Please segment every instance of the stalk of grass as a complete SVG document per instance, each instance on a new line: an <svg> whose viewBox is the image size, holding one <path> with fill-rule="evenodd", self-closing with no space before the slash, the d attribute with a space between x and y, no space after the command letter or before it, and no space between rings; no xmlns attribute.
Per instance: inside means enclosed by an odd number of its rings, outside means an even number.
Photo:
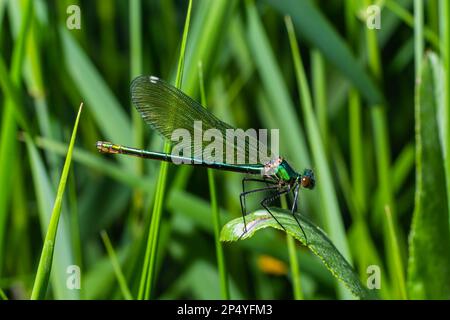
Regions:
<svg viewBox="0 0 450 320"><path fill-rule="evenodd" d="M0 299L3 300L8 300L8 297L7 296L1 288L0 289Z"/></svg>
<svg viewBox="0 0 450 320"><path fill-rule="evenodd" d="M207 169L209 187L211 203L211 209L213 221L214 231L214 238L216 251L216 255L219 272L220 284L222 299L227 300L230 298L227 269L226 266L223 249L220 239L221 222L220 219L220 212L217 200L216 187L213 169ZM207 105L204 83L202 64L203 63L199 62L199 84L201 96L201 101L202 105L206 107Z"/></svg>
<svg viewBox="0 0 450 320"><path fill-rule="evenodd" d="M416 18L412 15L405 9L399 4L395 1L391 0L385 0L385 6L403 21L407 25L415 30L417 27L415 23ZM439 41L439 37L437 35L432 29L422 26L422 32L425 39L431 43L435 49L439 50L440 45ZM414 1L414 6L416 9L416 0ZM423 7L423 3L421 6Z"/></svg>
<svg viewBox="0 0 450 320"><path fill-rule="evenodd" d="M444 161L446 175L447 193L447 198L450 202L450 163L449 159L450 147L450 77L450 5L449 1L441 0L439 3L439 13L441 45L441 50L444 69L443 94L443 129ZM449 218L450 216L450 203L449 205ZM449 219L449 228L450 226L450 217Z"/></svg>
<svg viewBox="0 0 450 320"><path fill-rule="evenodd" d="M439 0L432 0L434 1L429 1L427 2L428 6L427 11L428 15L427 16L429 23L428 23L430 30L434 32L435 34L439 34L439 23L438 8L438 4Z"/></svg>
<svg viewBox="0 0 450 320"><path fill-rule="evenodd" d="M312 74L312 87L314 99L313 99L316 110L317 117L323 143L325 150L329 149L328 148L328 116L327 105L326 96L327 98L326 89L326 84L325 63L324 59L321 53L317 49L313 49L311 54Z"/></svg>
<svg viewBox="0 0 450 320"><path fill-rule="evenodd" d="M78 208L78 201L75 176L73 169L69 173L68 184L69 182L69 199L70 225L70 230L71 242L74 254L75 263L82 268L83 264L82 257L82 248L80 236L80 226L78 216L79 215Z"/></svg>
<svg viewBox="0 0 450 320"><path fill-rule="evenodd" d="M23 112L21 112L22 108L16 91L13 90L19 87L27 36L33 15L33 1L29 0L24 3L24 13L19 32L14 48L12 56L12 65L10 75L8 75L7 69L2 58L0 56L0 82L6 95L5 106L3 110L0 141L0 186L6 186L10 185L12 177L12 166L16 155L17 145L17 141L16 137L17 127L16 120L25 129ZM0 261L4 261L4 250L5 232L7 229L6 225L11 188L5 187L0 194ZM16 114L21 113L22 122L21 124ZM0 263L0 275L2 268L2 263Z"/></svg>
<svg viewBox="0 0 450 320"><path fill-rule="evenodd" d="M295 242L294 238L290 235L286 233L286 238L288 249L289 260L291 269L293 288L294 300L303 300L304 298L302 290L300 274L300 270L298 260L296 253L296 249Z"/></svg>
<svg viewBox="0 0 450 320"><path fill-rule="evenodd" d="M15 166L13 174L15 180L12 186L12 196L13 196L11 212L11 226L9 229L12 236L8 242L8 250L13 256L17 256L17 260L19 264L16 269L18 274L22 281L27 281L28 275L30 275L33 269L32 265L33 263L30 237L29 216L29 210L27 198L28 193L25 190L24 176L22 170L24 163L26 163L19 152L19 155L15 162ZM13 254L21 251L20 255Z"/></svg>
<svg viewBox="0 0 450 320"><path fill-rule="evenodd" d="M5 106L4 110L5 116L9 113L8 108L11 112L11 115L7 115L12 118L11 119L14 125L19 125L24 131L29 132L32 130L29 126L28 119L25 115L23 108L23 104L21 98L19 88L15 79L19 79L20 75L15 77L16 71L21 66L15 66L15 63L12 64L11 72L8 72L5 62L0 54L0 85L5 93ZM2 121L6 122L3 117ZM13 62L15 60L13 54Z"/></svg>
<svg viewBox="0 0 450 320"><path fill-rule="evenodd" d="M422 71L422 65L424 49L424 40L423 36L424 26L424 19L423 14L424 16L423 0L414 0L414 38L415 66L415 70L416 80L419 80L421 69Z"/></svg>
<svg viewBox="0 0 450 320"><path fill-rule="evenodd" d="M367 201L366 197L367 193L366 191L367 179L364 164L364 148L362 138L363 137L362 130L361 98L357 90L353 87L350 87L348 95L349 118L350 156L350 160L351 166L353 191L355 200L357 217L362 217L362 215L365 211ZM357 9L355 1L351 0L347 0L345 3L345 17L348 39L351 47L355 50L358 48L358 41L355 40L360 38L358 32L359 29L355 15Z"/></svg>
<svg viewBox="0 0 450 320"><path fill-rule="evenodd" d="M39 28L41 22L38 14L36 17L31 23L27 41L23 75L25 80L28 92L30 92L34 101L34 108L36 111L36 118L38 121L40 133L47 138L60 138L57 131L52 131L51 123L43 79L42 72L43 66L40 47ZM19 32L21 13L24 9L24 1L10 2L11 24L13 34ZM58 182L60 167L59 159L55 155L50 152L46 152L45 156L49 164L50 172L53 184L56 188ZM37 8L37 11L42 10ZM77 101L78 104L78 96Z"/></svg>
<svg viewBox="0 0 450 320"><path fill-rule="evenodd" d="M119 284L123 297L127 300L132 300L133 298L131 294L131 292L127 285L124 274L123 273L119 262L118 261L117 257L108 235L103 229L101 232L101 236L109 257Z"/></svg>
<svg viewBox="0 0 450 320"><path fill-rule="evenodd" d="M141 12L142 5L141 0L129 1L129 17L130 39L130 80L133 80L137 76L142 74L142 45ZM140 149L144 148L144 123L138 111L131 105L131 117L133 129L133 145ZM133 195L133 205L131 209L130 218L137 223L143 204L143 195L141 190L134 190ZM144 172L144 159L138 157L134 159L135 165L135 171L137 175L142 175Z"/></svg>
<svg viewBox="0 0 450 320"><path fill-rule="evenodd" d="M380 267L381 274L384 274L384 268L375 244L371 237L368 225L366 220L362 218L358 212L357 205L355 204L354 193L350 180L348 171L341 151L339 148L337 143L332 143L333 147L333 161L334 161L339 182L352 218L352 223L347 233L347 239L355 259L355 266L358 266L361 281L366 281L367 277L367 267L370 265L376 265ZM383 277L381 280L381 289L379 292L380 297L385 298L389 298L389 293L390 291L387 277Z"/></svg>
<svg viewBox="0 0 450 320"><path fill-rule="evenodd" d="M349 96L349 131L350 153L351 162L352 182L355 200L357 207L357 213L360 218L366 212L367 204L367 181L364 155L362 121L362 115L360 95L354 88L350 88L348 98Z"/></svg>
<svg viewBox="0 0 450 320"><path fill-rule="evenodd" d="M2 25L4 14L5 10L4 10L6 5L6 1L1 1L0 4L0 25Z"/></svg>
<svg viewBox="0 0 450 320"><path fill-rule="evenodd" d="M152 292L151 292L155 279L155 270L159 236L161 216L168 170L168 162L163 162L160 166L160 168L155 197L150 229L148 237L143 269L140 282L138 297L138 299L150 299ZM183 34L181 46L176 79L175 84L176 88L181 88L185 54L187 39L190 23L192 4L192 0L190 0L187 13ZM170 153L170 144L166 141L163 152Z"/></svg>
<svg viewBox="0 0 450 320"><path fill-rule="evenodd" d="M246 11L248 24L247 31L247 40L258 72L265 89L265 93L274 107L270 108L270 113L261 113L263 122L266 116L275 119L278 128L283 128L280 131L280 138L286 145L285 152L290 159L294 162L306 165L311 165L309 152L305 140L305 135L301 126L297 120L294 105L287 89L287 86L282 75L281 69L272 48L256 7L254 1L246 1ZM297 139L290 139L293 135Z"/></svg>
<svg viewBox="0 0 450 320"><path fill-rule="evenodd" d="M238 1L234 0L217 0L213 2L209 1L198 1L194 18L190 33L190 39L186 49L186 61L183 83L184 91L188 94L194 94L198 88L197 69L198 61L202 61L203 66L208 70L208 66L214 62L213 58L219 55L218 47L218 42L222 39L229 22L228 21L232 12Z"/></svg>
<svg viewBox="0 0 450 320"><path fill-rule="evenodd" d="M361 100L359 93L354 87L350 87L348 95L349 119L349 140L351 165L352 179L352 183L356 207L356 213L360 218L365 211L367 201L366 182L366 177L364 156L362 123ZM358 27L355 13L357 10L355 1L350 0L345 2L345 8L346 26L348 37L348 41L350 45L355 51L358 47Z"/></svg>
<svg viewBox="0 0 450 320"><path fill-rule="evenodd" d="M90 106L89 111L105 139L126 145L131 145L133 141L133 135L130 121L114 94L87 55L76 41L73 36L64 26L59 31L60 40L63 50L66 69L76 88L83 97L86 103ZM134 162L130 157L118 157L117 161L121 163L127 171L132 171ZM74 90L71 86L69 90Z"/></svg>
<svg viewBox="0 0 450 320"><path fill-rule="evenodd" d="M53 187L50 177L46 169L44 161L38 151L36 146L28 134L24 135L26 145L33 185L34 196L36 200L36 208L39 216L40 234L44 240L51 218L53 206L56 196L56 191ZM58 229L55 249L55 253L53 257L51 277L52 289L53 298L58 299L78 299L80 291L76 290L70 290L66 285L67 277L66 268L74 263L72 246L70 244L70 231L67 227L67 215L63 205ZM63 155L67 154L67 142L63 147ZM29 179L25 181L29 184Z"/></svg>
<svg viewBox="0 0 450 320"><path fill-rule="evenodd" d="M290 234L286 233L286 239L288 250L289 261L291 270L291 274L293 290L293 295L295 300L304 300L301 284L300 274L300 270L296 253L295 240ZM284 210L288 208L285 194L280 198L281 202L281 206Z"/></svg>
<svg viewBox="0 0 450 320"><path fill-rule="evenodd" d="M366 270L368 265L376 264L383 270L382 264L374 242L371 238L367 221L368 194L367 190L368 182L366 161L367 161L364 145L363 113L360 93L353 86L349 88L348 97L349 142L350 154L350 170L347 169L340 153L339 147L337 143L333 144L335 149L338 154L334 153L335 162L340 168L337 169L338 175L343 186L342 190L346 196L352 216L352 224L348 232L348 239L355 257L355 263L358 267L361 279L366 279L367 275ZM355 13L359 10L358 6L360 2L353 0L346 1L345 12L347 37L349 44L354 51L358 53L360 46L360 30ZM387 282L385 277L382 284L381 296L385 296L389 292ZM346 177L348 171L351 171L351 183Z"/></svg>
<svg viewBox="0 0 450 320"><path fill-rule="evenodd" d="M141 0L129 1L129 12L130 34L130 67L131 71L130 74L131 80L137 76L142 74L142 41L141 18ZM144 143L143 138L143 122L141 117L135 108L131 106L134 145L138 148L143 148ZM135 191L134 198L134 208L138 210L141 206L142 200L142 193L138 191ZM138 175L143 174L143 159L138 157L139 158L134 159L135 163L135 170Z"/></svg>
<svg viewBox="0 0 450 320"><path fill-rule="evenodd" d="M321 183L317 186L321 196L325 212L326 222L326 226L331 238L338 249L347 260L351 262L351 257L345 235L345 232L337 199L333 184L331 173L317 123L315 115L313 111L311 95L297 41L292 21L290 17L286 15L285 21L288 32L291 49L295 67L295 72L301 101L301 105L305 119L306 127L314 161ZM351 298L351 296L346 288L339 284L338 288L341 296L347 298Z"/></svg>
<svg viewBox="0 0 450 320"><path fill-rule="evenodd" d="M385 106L383 104L371 105L371 118L373 130L377 175L377 179L379 187L381 204L379 205L380 211L376 210L376 214L382 222L385 215L381 214L384 207L388 206L392 213L392 221L394 230L398 233L399 229L397 225L396 213L390 177L391 170L390 163L390 146L388 129ZM369 67L374 77L378 82L382 82L382 71L380 54L376 30L366 29L366 38L368 61ZM397 277L395 264L393 263L395 254L389 244L388 230L386 222L383 227L386 250L388 259L387 260L390 275L396 286L398 296L401 296L401 288L405 286L404 279ZM371 1L366 0L366 5L370 5Z"/></svg>
<svg viewBox="0 0 450 320"><path fill-rule="evenodd" d="M50 221L44 243L39 263L31 296L31 300L44 299L47 289L51 270L56 237L61 210L63 197L70 167L73 149L75 142L77 130L83 104L81 103L75 123L62 173Z"/></svg>
<svg viewBox="0 0 450 320"><path fill-rule="evenodd" d="M405 279L404 270L403 264L398 241L394 227L392 216L390 208L386 205L385 211L388 229L388 233L389 243L392 248L391 250L393 253L392 258L393 256L393 262L395 266L396 280L397 278L399 286L400 292L400 298L404 300L407 299Z"/></svg>

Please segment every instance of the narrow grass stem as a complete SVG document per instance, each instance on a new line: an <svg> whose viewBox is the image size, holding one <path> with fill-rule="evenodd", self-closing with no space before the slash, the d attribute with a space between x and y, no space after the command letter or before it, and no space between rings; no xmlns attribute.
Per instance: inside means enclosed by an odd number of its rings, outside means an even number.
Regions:
<svg viewBox="0 0 450 320"><path fill-rule="evenodd" d="M390 160L390 147L388 127L387 123L385 106L381 104L371 106L371 117L374 139L374 144L377 172L377 180L381 191L380 196L381 205L379 206L380 212L376 211L380 221L384 221L384 216L381 209L388 205L392 213L392 223L394 230L400 230L397 226L396 212L394 204L394 198L390 178L391 167ZM371 30L366 28L366 38L368 61L369 68L376 80L380 83L383 77L382 73L380 52L379 47L376 30ZM397 278L397 274L393 263L393 259L389 259L389 273L394 280L397 287L398 294L401 295L401 286L404 285L404 279ZM383 230L384 230L385 247L387 248L387 256L392 258L395 254L392 250L389 244L389 229L385 222ZM368 6L372 1L366 0Z"/></svg>
<svg viewBox="0 0 450 320"><path fill-rule="evenodd" d="M54 250L56 243L56 236L61 212L62 202L69 171L72 158L72 154L83 104L81 104L78 113L73 130L66 158L60 180L50 221L44 241L44 243L40 259L31 296L31 300L44 299L47 290L52 264Z"/></svg>
<svg viewBox="0 0 450 320"><path fill-rule="evenodd" d="M101 232L101 236L109 257L119 284L121 291L125 299L129 300L133 300L130 290L127 285L125 277L122 271L121 267L114 250L108 235L103 229Z"/></svg>
<svg viewBox="0 0 450 320"><path fill-rule="evenodd" d="M389 206L385 206L385 211L388 229L388 234L389 242L391 246L391 250L393 253L393 262L395 266L396 278L398 281L400 296L401 299L405 300L407 299L405 279L404 273L404 269L402 259L398 241L394 227L392 216Z"/></svg>
<svg viewBox="0 0 450 320"><path fill-rule="evenodd" d="M317 122L312 105L312 100L310 91L295 33L293 24L291 18L287 16L285 20L290 42L291 50L294 62L299 94L301 98L301 106L305 119L306 127L314 161L316 167L321 176L321 182L318 188L324 203L325 221L326 228L335 244L342 253L345 258L351 261L351 257L347 241L345 235L345 231L332 180L330 167L329 167ZM340 284L337 285L339 295L343 298L352 298L347 289Z"/></svg>
<svg viewBox="0 0 450 320"><path fill-rule="evenodd" d="M423 25L424 23L423 18L424 20L423 14L424 10L423 5L423 0L414 0L414 35L415 69L416 79L417 81L422 68L422 64L424 48Z"/></svg>
<svg viewBox="0 0 450 320"><path fill-rule="evenodd" d="M141 17L141 0L129 1L130 41L130 65L131 73L130 71L131 80L137 76L142 74L142 40ZM138 148L143 148L144 144L143 130L144 126L142 119L136 109L132 106L131 108L134 145ZM132 213L137 213L141 211L143 199L142 191L136 190L134 192ZM138 175L143 175L144 161L140 158L136 158L132 160L135 162L135 170Z"/></svg>
<svg viewBox="0 0 450 320"><path fill-rule="evenodd" d="M0 300L8 300L8 298L2 289L0 287Z"/></svg>
<svg viewBox="0 0 450 320"><path fill-rule="evenodd" d="M304 298L301 283L300 273L300 269L296 252L295 239L290 235L286 233L286 240L288 249L288 253L291 271L292 284L293 290L293 295L295 300L303 300ZM283 209L287 209L287 205L286 196L281 196L281 205Z"/></svg>
<svg viewBox="0 0 450 320"><path fill-rule="evenodd" d="M163 162L160 166L159 174L155 197L150 230L148 237L143 272L142 272L138 299L149 299L152 295L152 289L155 281L156 271L156 262L159 238L160 226L163 205L168 169L168 162ZM192 0L190 0L187 13L183 34L175 84L177 88L181 88L183 75L184 60L188 33L190 24L192 5ZM164 153L170 153L170 144L166 141L164 148Z"/></svg>
<svg viewBox="0 0 450 320"><path fill-rule="evenodd" d="M326 150L328 150L329 143L328 140L328 118L326 86L326 77L325 62L323 57L321 53L316 49L312 51L311 55L312 71L312 87L314 99L314 104L316 108L317 119L323 142L324 148Z"/></svg>
<svg viewBox="0 0 450 320"><path fill-rule="evenodd" d="M220 283L220 287L222 299L226 300L230 299L229 287L228 282L228 277L224 254L222 245L220 241L220 228L221 230L220 212L217 200L216 187L213 169L207 169L209 187L211 202L211 208L214 231L214 238L216 251L216 255L219 272ZM199 84L201 95L201 102L203 106L207 106L206 96L205 92L203 75L202 64L203 63L199 62Z"/></svg>
<svg viewBox="0 0 450 320"><path fill-rule="evenodd" d="M293 290L293 295L295 300L304 300L301 284L300 274L300 270L297 256L296 252L295 241L293 237L286 232L286 240L288 249L288 253L291 271L292 284ZM281 203L281 207L284 209L288 209L287 203L286 196L283 195L280 199Z"/></svg>
<svg viewBox="0 0 450 320"><path fill-rule="evenodd" d="M405 24L414 29L414 33L416 30L416 25L415 16L412 15L395 0L386 0L385 3L386 8L388 9L402 20ZM422 32L426 40L430 42L438 51L440 46L439 43L439 38L435 32L431 29L426 27L421 27L423 28ZM429 1L432 2L434 1Z"/></svg>

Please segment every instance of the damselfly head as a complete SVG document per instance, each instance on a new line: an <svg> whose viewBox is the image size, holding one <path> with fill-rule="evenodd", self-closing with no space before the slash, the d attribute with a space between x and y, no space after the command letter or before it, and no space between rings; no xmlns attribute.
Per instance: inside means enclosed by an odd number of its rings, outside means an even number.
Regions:
<svg viewBox="0 0 450 320"><path fill-rule="evenodd" d="M309 189L313 189L315 185L315 177L314 172L310 169L305 169L300 181L302 187L305 188Z"/></svg>

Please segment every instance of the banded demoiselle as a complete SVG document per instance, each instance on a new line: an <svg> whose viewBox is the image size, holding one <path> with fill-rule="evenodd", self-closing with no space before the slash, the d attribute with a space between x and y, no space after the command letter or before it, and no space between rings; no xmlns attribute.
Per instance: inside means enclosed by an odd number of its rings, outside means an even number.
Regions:
<svg viewBox="0 0 450 320"><path fill-rule="evenodd" d="M308 189L313 189L315 185L315 177L312 169L305 169L301 175L291 167L286 160L278 156L265 163L255 164L233 164L206 159L202 156L197 155L195 149L193 157L188 157L133 148L102 141L98 141L96 145L99 152L113 154L125 154L144 158L170 162L185 163L216 169L242 173L261 177L244 177L242 181L242 192L240 196L241 211L244 223L244 235L247 231L247 226L245 221L246 211L246 195L253 193L268 191L272 193L263 199L260 203L282 228L286 230L269 209L269 205L285 194L293 193L293 201L290 211L307 239L303 229L295 215L300 187ZM220 120L200 104L175 87L154 76L139 76L132 81L131 88L131 97L134 105L146 123L165 138L171 141L172 132L177 129L184 129L194 137L194 121L201 121L204 129L216 129L225 137L227 129L234 129L232 126ZM244 147L232 143L231 147L237 149L241 148L240 152L247 152L256 146L250 141L245 141ZM251 182L265 183L264 187L246 191L245 182ZM255 145L261 147L261 140ZM227 139L226 143L230 143Z"/></svg>

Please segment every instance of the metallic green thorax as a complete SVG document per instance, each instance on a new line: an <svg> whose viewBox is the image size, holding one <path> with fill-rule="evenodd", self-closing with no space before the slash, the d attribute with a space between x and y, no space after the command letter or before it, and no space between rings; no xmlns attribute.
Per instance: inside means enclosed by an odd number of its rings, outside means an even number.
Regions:
<svg viewBox="0 0 450 320"><path fill-rule="evenodd" d="M280 179L284 181L289 182L298 178L299 174L284 160L275 168L275 175Z"/></svg>

